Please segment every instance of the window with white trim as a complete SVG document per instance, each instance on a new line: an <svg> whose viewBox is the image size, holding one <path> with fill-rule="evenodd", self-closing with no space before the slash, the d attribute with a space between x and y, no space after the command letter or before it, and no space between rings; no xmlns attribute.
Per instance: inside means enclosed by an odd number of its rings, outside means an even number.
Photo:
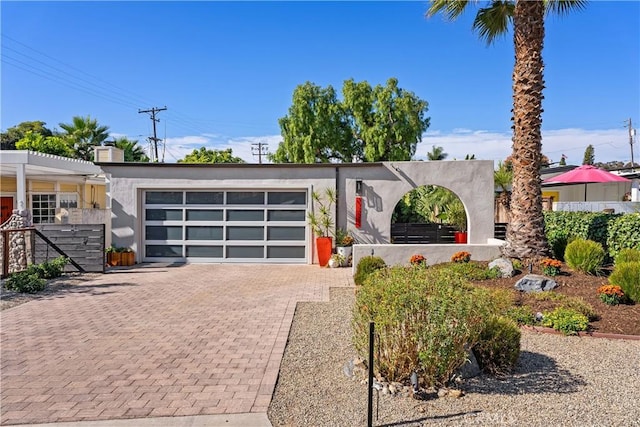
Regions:
<svg viewBox="0 0 640 427"><path fill-rule="evenodd" d="M60 197L59 206L61 208L77 208L78 206L78 197L77 193L60 193Z"/></svg>
<svg viewBox="0 0 640 427"><path fill-rule="evenodd" d="M32 217L33 223L37 224L40 223L55 223L56 194L32 194L31 197Z"/></svg>

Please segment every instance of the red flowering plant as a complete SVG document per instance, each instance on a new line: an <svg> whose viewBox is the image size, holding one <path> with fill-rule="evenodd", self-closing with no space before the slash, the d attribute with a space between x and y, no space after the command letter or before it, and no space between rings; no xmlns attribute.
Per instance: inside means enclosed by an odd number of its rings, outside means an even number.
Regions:
<svg viewBox="0 0 640 427"><path fill-rule="evenodd" d="M620 286L614 285L603 285L598 288L597 292L601 301L608 305L617 305L621 303L624 299L624 293Z"/></svg>
<svg viewBox="0 0 640 427"><path fill-rule="evenodd" d="M454 254L451 258L451 262L458 263L467 263L469 262L471 258L471 254L469 252L463 251L459 251Z"/></svg>
<svg viewBox="0 0 640 427"><path fill-rule="evenodd" d="M561 270L562 262L558 260L550 258L544 258L540 263L543 273L548 276L557 276Z"/></svg>
<svg viewBox="0 0 640 427"><path fill-rule="evenodd" d="M411 256L410 261L411 265L416 266L422 266L426 265L426 259L423 255L419 254L415 254Z"/></svg>

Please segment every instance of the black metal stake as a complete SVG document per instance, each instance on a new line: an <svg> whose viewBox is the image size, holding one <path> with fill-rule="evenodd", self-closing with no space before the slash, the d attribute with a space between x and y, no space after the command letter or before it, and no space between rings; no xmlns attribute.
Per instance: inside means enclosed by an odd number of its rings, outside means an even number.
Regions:
<svg viewBox="0 0 640 427"><path fill-rule="evenodd" d="M375 329L374 322L370 322L369 327L369 349L368 372L368 416L367 427L373 427L373 377L374 345L374 333Z"/></svg>

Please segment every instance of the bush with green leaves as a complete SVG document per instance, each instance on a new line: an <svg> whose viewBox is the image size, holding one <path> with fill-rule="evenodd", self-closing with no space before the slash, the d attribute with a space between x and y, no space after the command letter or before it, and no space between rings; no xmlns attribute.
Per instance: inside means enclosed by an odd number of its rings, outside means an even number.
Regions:
<svg viewBox="0 0 640 427"><path fill-rule="evenodd" d="M610 284L620 286L627 298L637 303L640 303L640 261L627 262L617 263L608 279Z"/></svg>
<svg viewBox="0 0 640 427"><path fill-rule="evenodd" d="M364 357L368 347L368 329L370 320L375 322L378 352L377 369L389 381L405 381L415 370L425 380L427 386L446 384L459 367L466 363L467 349L476 346L485 327L486 320L499 313L504 304L496 301L489 290L470 285L461 275L453 273L446 268L424 269L394 267L377 271L370 275L365 286L358 290L353 315L354 346Z"/></svg>
<svg viewBox="0 0 640 427"><path fill-rule="evenodd" d="M59 277L64 273L64 268L69 261L68 257L63 256L59 257L49 261L46 261L36 266L38 268L40 277L46 279L51 279Z"/></svg>
<svg viewBox="0 0 640 427"><path fill-rule="evenodd" d="M640 249L630 248L625 248L620 250L615 258L615 265L627 262L633 262L640 261Z"/></svg>
<svg viewBox="0 0 640 427"><path fill-rule="evenodd" d="M504 316L510 319L514 322L519 325L534 325L536 322L535 316L531 307L527 306L512 306L504 312Z"/></svg>
<svg viewBox="0 0 640 427"><path fill-rule="evenodd" d="M564 256L567 264L572 269L593 275L598 273L602 268L605 258L605 252L601 244L590 240L576 239L567 245Z"/></svg>
<svg viewBox="0 0 640 427"><path fill-rule="evenodd" d="M634 248L640 250L640 213L636 212L637 213L625 214L618 217L608 225L608 230L607 245L610 256L615 259L620 251L625 248Z"/></svg>
<svg viewBox="0 0 640 427"><path fill-rule="evenodd" d="M559 307L552 311L543 313L543 318L542 322L543 326L550 327L561 332L566 335L575 335L581 331L586 331L588 326L588 318L584 314L572 309L564 307Z"/></svg>
<svg viewBox="0 0 640 427"><path fill-rule="evenodd" d="M516 365L520 352L520 343L521 333L517 323L507 318L499 316L492 316L486 322L480 336L478 343L473 347L473 351L478 361L480 367L485 371L492 374L505 374L511 372Z"/></svg>
<svg viewBox="0 0 640 427"><path fill-rule="evenodd" d="M598 212L578 212L556 211L544 211L545 227L545 233L555 258L561 260L565 260L564 253L567 245L577 238L594 241L599 243L606 249L608 245L609 226L621 216L620 214L610 214Z"/></svg>
<svg viewBox="0 0 640 427"><path fill-rule="evenodd" d="M574 297L553 291L542 291L544 292L533 293L531 294L534 299L538 301L551 301L556 303L555 306L574 310L586 316L590 322L598 319L598 315L593 306L580 297Z"/></svg>
<svg viewBox="0 0 640 427"><path fill-rule="evenodd" d="M46 261L40 264L32 264L28 265L27 269L21 272L17 272L10 275L5 282L6 289L24 293L35 293L45 289L46 284L46 280L60 277L64 271L64 267L68 262L68 258L61 256L50 261Z"/></svg>
<svg viewBox="0 0 640 427"><path fill-rule="evenodd" d="M368 276L378 270L386 268L385 262L382 258L375 256L366 256L361 258L357 265L356 270L354 277L354 281L356 285L361 286L363 285Z"/></svg>
<svg viewBox="0 0 640 427"><path fill-rule="evenodd" d="M32 268L27 268L29 269L19 272L13 273L6 279L5 284L6 289L24 293L36 293L45 289L46 284L46 280L40 277L36 270Z"/></svg>

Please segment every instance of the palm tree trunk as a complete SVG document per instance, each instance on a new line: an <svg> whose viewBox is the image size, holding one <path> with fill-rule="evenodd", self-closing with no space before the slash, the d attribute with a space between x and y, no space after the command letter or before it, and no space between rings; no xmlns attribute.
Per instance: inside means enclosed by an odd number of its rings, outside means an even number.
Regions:
<svg viewBox="0 0 640 427"><path fill-rule="evenodd" d="M516 0L513 20L514 24L515 63L513 75L513 97L514 101L513 114L513 191L511 199L511 220L507 233L507 244L504 251L507 256L522 259L529 259L548 255L549 249L544 232L544 218L542 212L541 181L540 174L542 141L541 134L542 93L544 86L542 53L544 34L544 5L542 1Z"/></svg>

